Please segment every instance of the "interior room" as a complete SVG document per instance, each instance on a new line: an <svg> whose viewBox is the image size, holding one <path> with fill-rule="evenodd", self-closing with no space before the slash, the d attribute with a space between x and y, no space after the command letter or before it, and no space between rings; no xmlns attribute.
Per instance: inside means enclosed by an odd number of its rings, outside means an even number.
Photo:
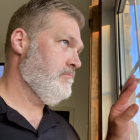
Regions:
<svg viewBox="0 0 140 140"><path fill-rule="evenodd" d="M66 0L73 5L82 12L85 18L85 27L81 31L81 37L84 45L84 49L80 56L82 64L81 68L76 70L76 74L75 81L72 87L72 93L71 97L67 100L62 101L62 102L55 106L50 108L58 113L64 117L74 128L82 140L105 140L107 134L108 126L108 118L111 106L116 102L120 95L121 91L129 77L132 75L135 75L137 83L137 87L130 99L130 103L140 105L140 80L140 68L139 70L140 62L140 37L139 33L140 17L140 0L73 0ZM5 56L4 47L6 34L8 25L10 18L13 14L20 6L29 1L30 0L0 0L0 78L4 70L5 60ZM140 119L140 110L137 114L132 120L132 130L130 136L130 140L140 140L140 127L139 123Z"/></svg>

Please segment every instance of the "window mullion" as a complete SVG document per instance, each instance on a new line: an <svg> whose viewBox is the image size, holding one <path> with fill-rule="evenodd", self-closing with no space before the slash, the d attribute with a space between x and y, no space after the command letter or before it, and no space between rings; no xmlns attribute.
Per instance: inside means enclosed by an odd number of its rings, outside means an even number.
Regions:
<svg viewBox="0 0 140 140"><path fill-rule="evenodd" d="M120 37L119 35L120 47L120 51L121 63L120 61L121 65L121 84L124 84L126 79L126 66L125 68L126 60L126 54L124 46L125 46L124 38L123 25L124 25L123 20L123 13L119 14L119 33Z"/></svg>
<svg viewBox="0 0 140 140"><path fill-rule="evenodd" d="M134 4L135 8L135 13L136 25L137 37L138 49L138 53L140 59L140 46L139 35L139 31L138 20L137 11L137 7L136 0L134 0L135 2L135 6Z"/></svg>

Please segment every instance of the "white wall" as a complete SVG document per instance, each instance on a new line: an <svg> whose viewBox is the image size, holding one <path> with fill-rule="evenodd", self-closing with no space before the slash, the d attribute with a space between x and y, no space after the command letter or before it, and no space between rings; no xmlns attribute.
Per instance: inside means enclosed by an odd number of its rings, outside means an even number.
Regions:
<svg viewBox="0 0 140 140"><path fill-rule="evenodd" d="M116 74L115 49L115 41L114 16L114 10L110 10L104 9L102 11L102 115L103 113L102 118L103 139L105 139L107 130L108 118L109 113L111 105L116 101Z"/></svg>

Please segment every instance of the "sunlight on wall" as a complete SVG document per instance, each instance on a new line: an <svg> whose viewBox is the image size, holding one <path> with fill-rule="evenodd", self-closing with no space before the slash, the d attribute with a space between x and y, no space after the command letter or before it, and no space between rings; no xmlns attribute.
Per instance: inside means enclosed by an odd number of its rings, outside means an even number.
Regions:
<svg viewBox="0 0 140 140"><path fill-rule="evenodd" d="M108 118L110 110L112 103L112 97L111 76L112 76L111 73L111 53L110 36L110 25L105 25L107 26L102 26L102 126L103 126L102 128L103 140L107 137L106 136L108 125Z"/></svg>

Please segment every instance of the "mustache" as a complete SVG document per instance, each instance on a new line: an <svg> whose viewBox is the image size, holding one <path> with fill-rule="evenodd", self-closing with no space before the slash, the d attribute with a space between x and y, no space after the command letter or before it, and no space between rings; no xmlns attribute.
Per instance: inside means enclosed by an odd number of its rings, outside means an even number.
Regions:
<svg viewBox="0 0 140 140"><path fill-rule="evenodd" d="M59 76L60 76L67 73L72 75L74 80L76 73L74 69L69 68L67 69L63 69L60 71Z"/></svg>

